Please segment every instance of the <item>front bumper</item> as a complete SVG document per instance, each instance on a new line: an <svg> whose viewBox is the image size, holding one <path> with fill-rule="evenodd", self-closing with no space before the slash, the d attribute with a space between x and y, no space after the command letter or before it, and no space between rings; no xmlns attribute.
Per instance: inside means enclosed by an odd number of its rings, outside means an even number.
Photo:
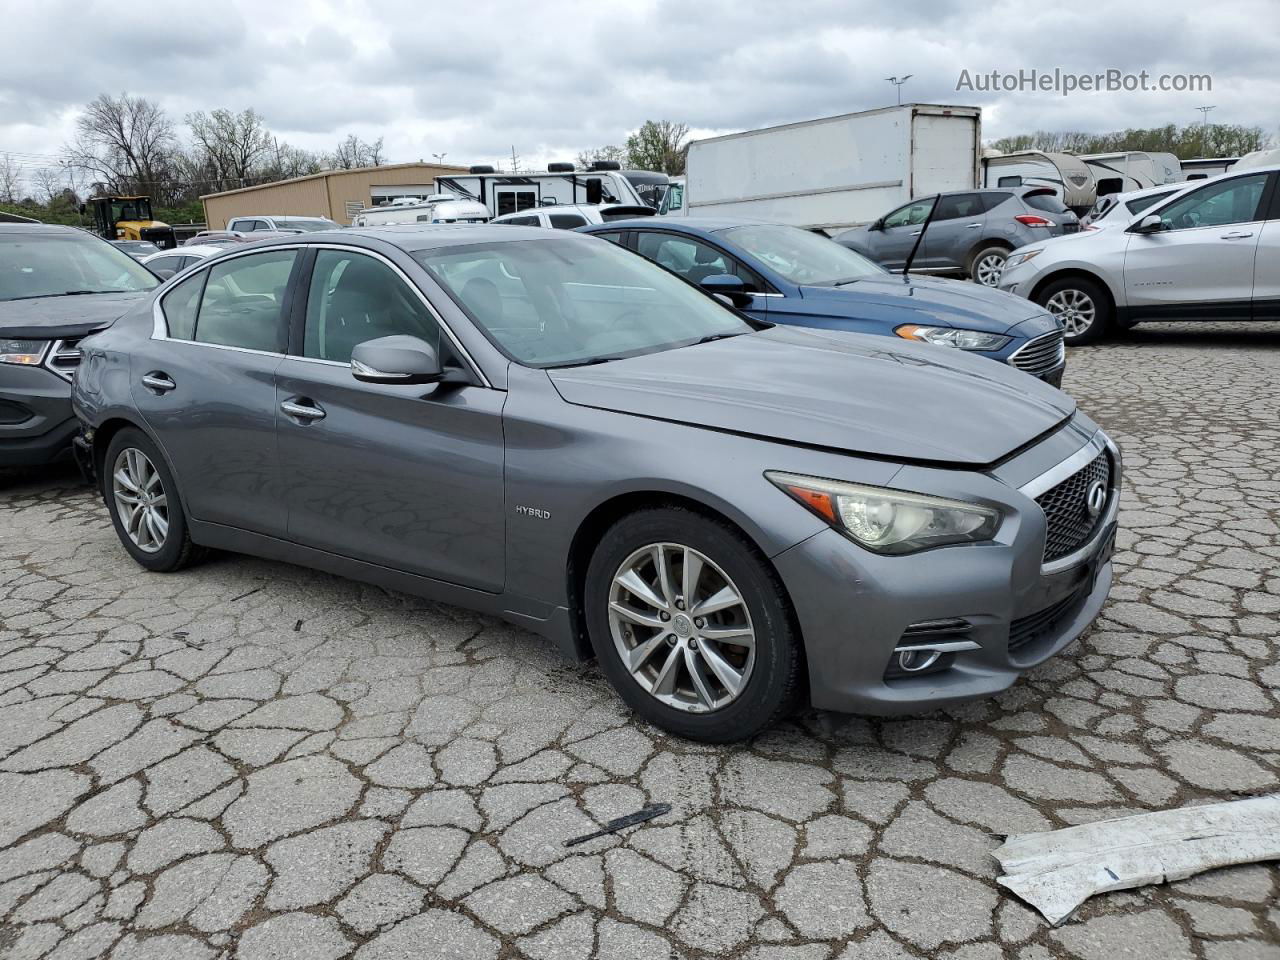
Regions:
<svg viewBox="0 0 1280 960"><path fill-rule="evenodd" d="M789 592L799 620L808 659L812 705L818 708L874 715L913 713L999 693L1013 684L1022 673L1060 652L1080 636L1098 615L1112 586L1112 556L1118 511L1119 463L1117 458L1114 494L1090 541L1075 554L1070 565L1042 565L1045 531L1044 513L1035 502L1012 491L1015 513L1004 521L1007 540L980 545L946 547L904 557L884 557L866 551L835 530L825 530L773 559ZM893 669L900 644L912 643L913 626L940 622L964 625L945 639L962 641L960 650L946 654L939 671L912 676Z"/></svg>
<svg viewBox="0 0 1280 960"><path fill-rule="evenodd" d="M0 467L31 466L49 463L69 455L71 439L79 429L73 414L70 401L71 383L44 367L2 364L0 368Z"/></svg>

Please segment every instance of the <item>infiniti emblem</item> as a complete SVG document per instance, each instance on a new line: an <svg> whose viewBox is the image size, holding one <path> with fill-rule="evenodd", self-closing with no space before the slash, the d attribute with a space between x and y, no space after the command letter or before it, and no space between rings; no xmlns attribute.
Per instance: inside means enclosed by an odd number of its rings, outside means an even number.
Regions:
<svg viewBox="0 0 1280 960"><path fill-rule="evenodd" d="M1092 518L1096 518L1102 511L1105 505L1107 497L1107 491L1106 484L1101 480L1096 480L1088 487L1085 498L1085 508L1088 515Z"/></svg>

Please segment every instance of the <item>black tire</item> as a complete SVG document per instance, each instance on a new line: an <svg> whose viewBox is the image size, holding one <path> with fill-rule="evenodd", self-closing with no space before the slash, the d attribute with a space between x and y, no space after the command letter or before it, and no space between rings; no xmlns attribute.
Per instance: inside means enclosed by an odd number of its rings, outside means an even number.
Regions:
<svg viewBox="0 0 1280 960"><path fill-rule="evenodd" d="M1001 244L989 243L981 246L972 253L967 264L967 275L975 283L993 288L998 286L999 274L995 274L990 283L979 277L980 266L986 261L999 258L1001 270L1010 252L1009 248ZM988 276L984 270L983 277Z"/></svg>
<svg viewBox="0 0 1280 960"><path fill-rule="evenodd" d="M1058 316L1062 315L1062 311L1051 306L1056 297L1080 302L1078 298L1084 297L1092 307L1092 319L1085 322L1080 313L1066 317L1065 343L1069 346L1085 345L1103 340L1113 331L1114 312L1110 298L1100 283L1086 277L1070 276L1050 282L1034 296L1036 302Z"/></svg>
<svg viewBox="0 0 1280 960"><path fill-rule="evenodd" d="M603 536L588 565L584 593L585 617L591 641L605 674L621 697L644 719L679 736L706 742L721 743L745 739L780 720L795 708L803 687L803 659L790 605L780 580L754 546L734 527L684 508L648 508L619 520ZM661 702L635 679L624 664L610 625L609 604L613 579L627 559L649 544L676 544L693 549L720 568L741 595L755 635L753 665L739 694L724 705L696 714ZM675 639L663 642L673 646L688 642Z"/></svg>
<svg viewBox="0 0 1280 960"><path fill-rule="evenodd" d="M155 572L174 572L200 559L204 552L191 541L185 513L171 469L157 445L140 430L130 427L121 430L111 438L103 462L101 490L118 537L126 550L142 567ZM127 531L114 492L113 470L119 458L128 450L141 451L155 468L166 502L168 529L160 548L149 552L136 544Z"/></svg>

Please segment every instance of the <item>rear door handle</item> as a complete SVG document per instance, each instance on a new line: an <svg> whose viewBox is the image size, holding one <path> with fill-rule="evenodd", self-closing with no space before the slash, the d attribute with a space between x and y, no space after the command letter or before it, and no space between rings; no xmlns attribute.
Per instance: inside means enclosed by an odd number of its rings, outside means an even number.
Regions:
<svg viewBox="0 0 1280 960"><path fill-rule="evenodd" d="M1253 236L1253 232L1238 232L1238 231L1222 235L1221 238L1231 240L1247 238Z"/></svg>
<svg viewBox="0 0 1280 960"><path fill-rule="evenodd" d="M327 415L321 407L308 401L300 403L298 399L284 400L280 405L280 409L286 414L297 419L309 422L322 419Z"/></svg>
<svg viewBox="0 0 1280 960"><path fill-rule="evenodd" d="M910 235L913 237L921 236L919 235L923 232L921 231L917 231L913 233Z"/></svg>
<svg viewBox="0 0 1280 960"><path fill-rule="evenodd" d="M142 384L156 393L161 394L171 391L176 388L176 383L165 373L158 371L153 371L141 377Z"/></svg>

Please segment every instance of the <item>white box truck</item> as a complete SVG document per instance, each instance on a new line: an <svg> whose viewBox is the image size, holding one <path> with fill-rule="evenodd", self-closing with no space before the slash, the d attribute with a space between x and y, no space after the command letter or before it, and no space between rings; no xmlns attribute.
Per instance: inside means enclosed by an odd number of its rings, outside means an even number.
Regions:
<svg viewBox="0 0 1280 960"><path fill-rule="evenodd" d="M945 191L972 189L979 184L981 161L981 110L977 107L924 104L901 105L766 128L695 141L689 144L684 189L679 191L681 207L665 211L670 215L743 217L783 223L833 233L871 221L915 197Z"/></svg>

